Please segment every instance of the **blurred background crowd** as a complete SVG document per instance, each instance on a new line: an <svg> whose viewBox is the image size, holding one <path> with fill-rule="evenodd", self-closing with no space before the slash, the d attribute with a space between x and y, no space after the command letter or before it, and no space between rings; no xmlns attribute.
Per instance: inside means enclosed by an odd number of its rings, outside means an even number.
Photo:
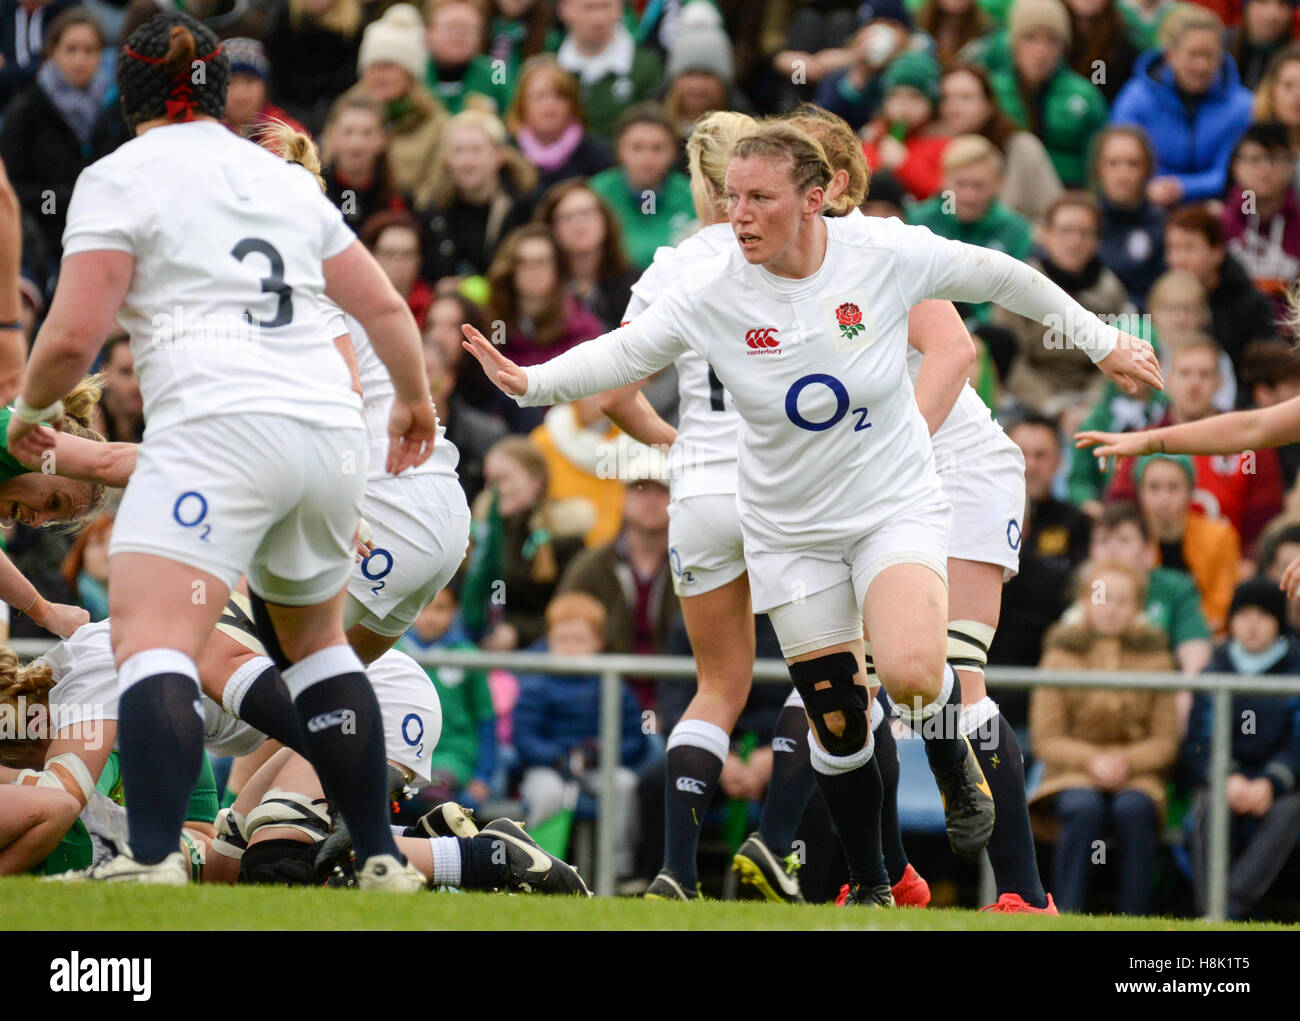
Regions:
<svg viewBox="0 0 1300 1021"><path fill-rule="evenodd" d="M1227 457L1154 457L1108 470L1069 443L1079 427L1118 431L1189 420L1300 396L1300 371L1285 294L1300 274L1300 11L1289 0L873 0L428 0L421 6L352 0L0 0L0 155L24 207L23 312L34 336L57 277L64 210L80 170L127 140L112 79L116 44L161 7L183 6L218 31L233 65L224 123L250 139L276 118L306 129L320 141L329 196L390 276L420 325L433 395L474 511L473 547L459 578L419 617L405 647L690 654L669 576L667 489L654 470L614 473L601 460L619 436L596 398L550 409L521 409L501 396L460 348L460 323L474 323L520 364L536 364L619 325L632 286L658 246L674 244L695 229L682 145L698 115L719 108L774 115L811 100L843 116L860 134L873 175L864 213L921 223L941 235L1004 251L1040 269L1088 308L1157 345L1168 389L1129 397L1039 325L986 305L961 308L981 353L971 382L1026 456L1028 494L1019 575L1006 586L992 665L1300 674L1300 606L1285 601L1274 581L1300 550L1300 445ZM1204 695L1045 689L994 692L1033 760L1031 794L1049 886L1062 910L1195 911L1204 884L1203 799L1210 716ZM597 678L431 670L446 718L431 796L478 805L511 799L566 846L589 818L598 726ZM1300 828L1300 699L1240 699L1228 790L1233 823L1232 913L1296 915L1300 876L1285 867ZM618 871L630 890L656 872L662 840L662 741L689 700L691 685L630 678L624 696ZM109 511L76 534L14 526L4 534L7 552L47 598L105 615ZM759 684L737 729L705 845L707 888L744 835L768 780L771 729L786 691ZM103 350L102 432L111 440L139 440L144 424L129 344L115 336ZM961 897L973 874L941 853L943 819L921 811L905 819L940 903ZM818 865L837 853L818 805L805 816L806 891L816 897ZM677 390L671 368L648 383L646 397L672 423ZM780 656L765 619L758 620L760 654ZM37 633L19 617L13 635Z"/></svg>

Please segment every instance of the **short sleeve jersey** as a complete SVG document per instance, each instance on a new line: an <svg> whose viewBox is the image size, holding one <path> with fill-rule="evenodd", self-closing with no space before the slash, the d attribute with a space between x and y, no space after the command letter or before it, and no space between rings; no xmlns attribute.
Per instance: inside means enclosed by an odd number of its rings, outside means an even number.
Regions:
<svg viewBox="0 0 1300 1021"><path fill-rule="evenodd" d="M360 408L345 366L322 327L317 305L324 288L322 261L343 252L356 238L310 174L209 120L153 128L82 171L70 201L64 237L64 259L89 251L122 251L134 256L134 270L117 320L128 334L143 397L147 433L211 415L273 413L327 427L347 422Z"/></svg>
<svg viewBox="0 0 1300 1021"><path fill-rule="evenodd" d="M676 361L679 391L679 417L676 440L669 453L670 488L675 499L699 495L723 495L736 493L737 432L740 421L732 399L707 361L693 350L686 351ZM691 268L736 246L733 232L728 222L705 227L674 248L658 248L651 265L633 287L631 299L623 318L628 323L647 308L671 285L690 278Z"/></svg>

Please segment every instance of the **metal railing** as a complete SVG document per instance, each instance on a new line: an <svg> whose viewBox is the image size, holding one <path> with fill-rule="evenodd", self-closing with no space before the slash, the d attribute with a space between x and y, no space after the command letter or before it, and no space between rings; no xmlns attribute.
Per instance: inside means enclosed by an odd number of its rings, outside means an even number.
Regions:
<svg viewBox="0 0 1300 1021"><path fill-rule="evenodd" d="M1218 921L1226 918L1230 820L1226 792L1232 741L1232 699L1236 694L1300 695L1300 676L1214 674L1142 673L1042 670L1033 668L987 667L985 680L990 688L1029 689L1036 687L1097 688L1205 692L1213 695L1213 725L1208 781L1207 919ZM696 663L689 657L618 655L567 657L535 652L490 653L474 650L430 650L412 655L421 665L530 673L596 674L601 677L599 778L595 888L601 896L615 893L613 811L621 734L622 685L624 677L649 677L675 681L696 680ZM755 682L791 684L786 666L779 660L758 660L754 668ZM8 643L21 657L36 657L50 648L49 641L19 638Z"/></svg>

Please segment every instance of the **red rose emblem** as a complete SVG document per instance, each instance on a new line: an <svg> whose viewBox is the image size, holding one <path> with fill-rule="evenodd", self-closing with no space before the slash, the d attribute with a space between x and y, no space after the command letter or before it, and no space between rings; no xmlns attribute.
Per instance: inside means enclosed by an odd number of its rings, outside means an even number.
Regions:
<svg viewBox="0 0 1300 1021"><path fill-rule="evenodd" d="M861 311L857 305L852 303L846 303L839 306L836 310L837 321L840 326L855 326L861 323L862 319Z"/></svg>

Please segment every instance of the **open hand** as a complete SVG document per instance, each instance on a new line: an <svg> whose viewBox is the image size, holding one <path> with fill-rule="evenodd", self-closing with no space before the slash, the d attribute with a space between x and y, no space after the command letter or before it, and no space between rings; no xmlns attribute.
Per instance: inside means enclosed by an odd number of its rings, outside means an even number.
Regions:
<svg viewBox="0 0 1300 1021"><path fill-rule="evenodd" d="M525 395L529 386L526 372L512 361L506 357L475 328L469 324L462 324L462 332L466 339L462 346L476 357L490 380L509 396L517 397Z"/></svg>

